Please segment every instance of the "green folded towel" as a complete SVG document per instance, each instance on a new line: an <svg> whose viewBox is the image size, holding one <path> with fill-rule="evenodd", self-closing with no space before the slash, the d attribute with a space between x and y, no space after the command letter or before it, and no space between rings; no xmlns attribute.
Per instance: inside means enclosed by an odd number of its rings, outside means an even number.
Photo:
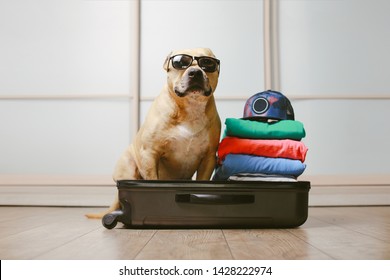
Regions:
<svg viewBox="0 0 390 280"><path fill-rule="evenodd" d="M227 118L225 122L226 127L225 132L225 136L232 136L244 138L259 139L287 139L300 140L306 136L303 124L301 122L292 120L282 120L275 122L270 123L255 121L232 118Z"/></svg>

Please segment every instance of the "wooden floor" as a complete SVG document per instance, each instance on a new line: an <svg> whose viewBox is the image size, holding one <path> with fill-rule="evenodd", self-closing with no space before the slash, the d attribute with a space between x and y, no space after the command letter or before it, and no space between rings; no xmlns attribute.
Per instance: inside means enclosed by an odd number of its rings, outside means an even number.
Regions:
<svg viewBox="0 0 390 280"><path fill-rule="evenodd" d="M336 207L310 208L308 221L302 226L294 229L211 230L141 230L123 229L119 224L114 230L107 230L101 224L100 220L88 220L82 214L96 210L89 208L5 207L0 207L0 259L73 259L77 260L88 259L197 259L289 259L385 259L390 260L390 207Z"/></svg>

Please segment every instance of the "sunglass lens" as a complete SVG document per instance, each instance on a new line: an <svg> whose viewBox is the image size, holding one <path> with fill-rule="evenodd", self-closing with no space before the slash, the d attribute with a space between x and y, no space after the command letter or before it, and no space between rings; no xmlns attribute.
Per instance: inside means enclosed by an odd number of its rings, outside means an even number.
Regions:
<svg viewBox="0 0 390 280"><path fill-rule="evenodd" d="M189 67L192 63L192 58L191 56L181 55L177 55L173 57L172 58L172 64L174 68L179 69L184 69Z"/></svg>
<svg viewBox="0 0 390 280"><path fill-rule="evenodd" d="M213 72L217 70L217 62L214 60L210 58L204 57L200 58L199 59L199 65L204 71L209 72Z"/></svg>

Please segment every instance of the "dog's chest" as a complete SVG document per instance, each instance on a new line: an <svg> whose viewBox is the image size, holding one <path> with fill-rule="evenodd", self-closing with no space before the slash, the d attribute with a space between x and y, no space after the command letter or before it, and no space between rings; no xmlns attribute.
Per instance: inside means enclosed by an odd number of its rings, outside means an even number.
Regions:
<svg viewBox="0 0 390 280"><path fill-rule="evenodd" d="M192 162L197 161L197 159L201 158L206 151L209 144L209 137L207 131L203 126L199 125L192 125L184 123L173 127L167 142L166 151L167 153L172 155L175 159L180 161L184 160Z"/></svg>
<svg viewBox="0 0 390 280"><path fill-rule="evenodd" d="M177 133L174 134L177 134L179 136L184 137L182 138L192 137L194 133L190 127L188 125L180 124L175 127L175 130L177 130Z"/></svg>

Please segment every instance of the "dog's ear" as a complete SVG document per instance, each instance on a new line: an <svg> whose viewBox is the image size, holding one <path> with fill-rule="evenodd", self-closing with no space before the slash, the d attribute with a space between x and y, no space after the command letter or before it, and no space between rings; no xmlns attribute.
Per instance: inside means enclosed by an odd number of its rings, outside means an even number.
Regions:
<svg viewBox="0 0 390 280"><path fill-rule="evenodd" d="M166 58L164 63L163 66L164 70L168 72L169 70L169 65L170 59L172 52L170 52Z"/></svg>
<svg viewBox="0 0 390 280"><path fill-rule="evenodd" d="M216 57L210 48L204 48L204 49L206 52L208 56L216 58L214 57Z"/></svg>

